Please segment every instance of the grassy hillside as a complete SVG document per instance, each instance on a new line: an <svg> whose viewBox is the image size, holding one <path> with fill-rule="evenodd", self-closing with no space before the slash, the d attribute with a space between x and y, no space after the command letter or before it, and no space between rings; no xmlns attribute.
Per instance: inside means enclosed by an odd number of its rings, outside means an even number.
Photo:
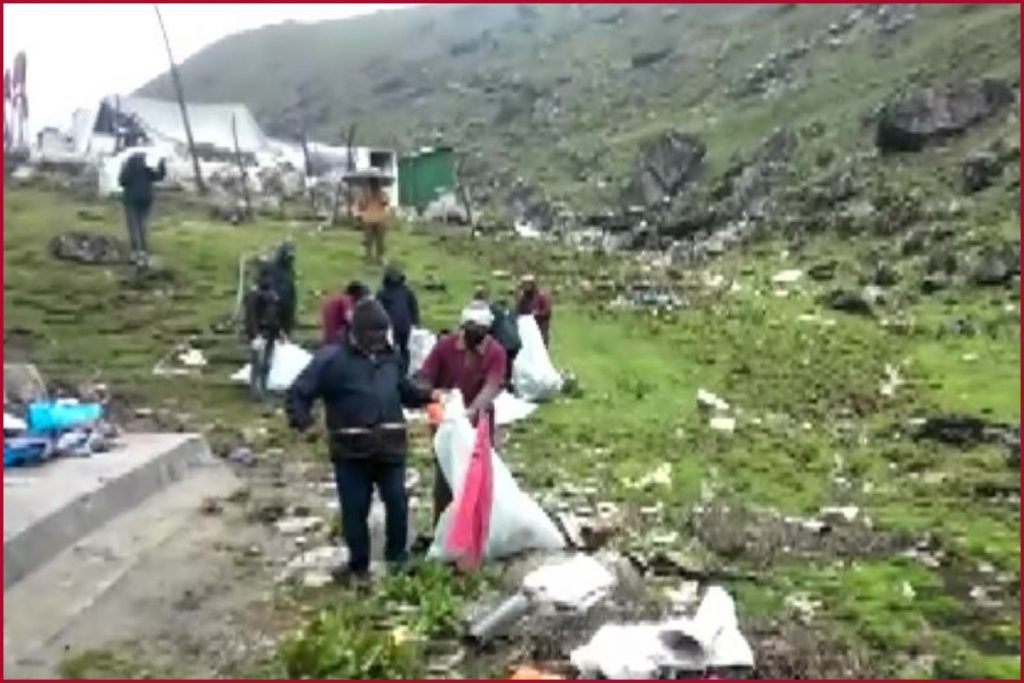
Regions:
<svg viewBox="0 0 1024 683"><path fill-rule="evenodd" d="M892 242L882 237L845 241L826 234L797 246L771 241L731 255L710 267L683 274L626 259L505 241L473 240L452 233L399 231L393 247L422 293L428 325L448 327L479 279L501 288L520 270L534 269L556 293L553 358L579 377L580 395L556 401L511 434L506 456L524 483L549 509L615 503L620 511L611 546L645 559L666 556L688 568L750 576L727 580L765 676L1019 676L1019 472L1007 465L1004 447L981 443L962 448L911 439L911 420L956 411L1000 421L1019 421L1019 308L1012 292L957 284L939 297L919 297L913 279L892 289L874 319L822 309L817 296L836 286L854 286L864 267ZM232 308L236 257L290 235L297 241L303 343L315 341L316 307L322 293L357 275L373 281L377 274L360 263L358 235L345 231L319 232L307 224L263 222L241 228L212 223L167 201L160 203L153 245L169 271L165 278L139 284L120 267L75 266L50 259L48 238L72 227L119 236L118 208L43 191L7 188L4 210L4 358L28 357L51 379L66 386L104 382L131 407L147 406L177 416L187 428L205 430L217 444L251 443L260 463L246 475L255 485L288 461L317 464L285 479L274 495L290 495L323 477L320 447L289 436L277 411L257 408L225 377L244 361L244 348L231 332L212 325ZM109 644L110 652L86 652L69 664L76 675L165 670L171 675L265 675L352 676L366 670L385 675L421 673L458 633L453 614L487 588L427 572L408 584L385 583L371 605L343 591L297 592L270 588L278 568L256 566L242 579L277 595L270 607L283 625L311 624L276 651L241 650L228 658L217 643L178 652L174 639ZM457 670L504 677L517 652L560 653L586 634L571 632L552 640L542 629L489 652L470 652ZM610 306L615 294L641 278L673 285L687 303L671 312ZM194 378L156 378L152 365L184 335L204 350L211 364ZM736 407L739 425L732 435L714 432L694 403L698 387L714 391ZM833 260L837 263L833 283L803 281L780 296L771 278L782 269L804 269ZM858 517L821 535L801 523L827 505L853 505ZM678 580L658 569L629 608L640 611L661 603ZM415 641L393 644L388 633L398 623L430 638L424 659ZM964 243L1017 230L1009 223L956 238ZM905 380L890 396L880 392L889 365ZM383 632L364 628L367 611L388 614ZM421 442L412 462L429 483L428 456ZM957 320L969 320L979 334L949 332ZM444 282L446 291L421 290L428 279ZM206 611L189 617L207 622L227 617ZM344 642L352 659L338 659Z"/></svg>
<svg viewBox="0 0 1024 683"><path fill-rule="evenodd" d="M349 124L357 124L360 140L407 149L443 138L468 154L467 174L477 197L496 203L520 179L553 201L563 200L579 212L615 203L642 138L670 127L694 133L706 140L711 176L723 171L734 152L750 150L776 127L825 126L806 160L827 147L837 158L872 146L873 130L867 122L876 108L903 88L985 75L1019 78L1019 7L1015 5L826 6L500 5L426 7L331 22L272 26L226 38L186 61L181 69L189 97L201 100L238 100L248 103L269 131L284 135L296 130L295 105L299 98L317 136L338 141ZM169 82L165 76L142 88L145 93L170 96ZM760 65L769 78L750 79Z"/></svg>

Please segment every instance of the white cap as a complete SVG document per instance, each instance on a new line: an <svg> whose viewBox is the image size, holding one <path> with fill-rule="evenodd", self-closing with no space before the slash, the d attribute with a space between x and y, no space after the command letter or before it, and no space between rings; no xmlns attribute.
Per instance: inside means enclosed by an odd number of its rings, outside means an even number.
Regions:
<svg viewBox="0 0 1024 683"><path fill-rule="evenodd" d="M493 322L493 315L488 305L484 302L477 301L470 304L462 311L460 325L472 324L489 329Z"/></svg>

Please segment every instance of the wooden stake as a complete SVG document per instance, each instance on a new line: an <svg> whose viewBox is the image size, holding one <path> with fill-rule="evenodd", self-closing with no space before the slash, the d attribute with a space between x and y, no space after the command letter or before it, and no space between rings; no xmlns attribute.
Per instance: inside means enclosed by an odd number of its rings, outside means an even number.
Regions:
<svg viewBox="0 0 1024 683"><path fill-rule="evenodd" d="M199 161L196 153L181 80L172 53L167 34L158 5L153 5L159 23L170 65L170 70L183 121L188 146L193 165L197 189L200 195L205 195L207 191L201 172Z"/></svg>

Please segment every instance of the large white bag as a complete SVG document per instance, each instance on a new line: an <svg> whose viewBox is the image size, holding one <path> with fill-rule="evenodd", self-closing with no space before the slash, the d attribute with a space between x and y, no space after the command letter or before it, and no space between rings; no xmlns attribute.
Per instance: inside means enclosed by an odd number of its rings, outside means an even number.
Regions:
<svg viewBox="0 0 1024 683"><path fill-rule="evenodd" d="M410 358L409 371L410 375L418 371L422 366L430 352L436 343L437 337L433 333L426 329L420 328L414 328L411 333L409 343L409 350Z"/></svg>
<svg viewBox="0 0 1024 683"><path fill-rule="evenodd" d="M282 392L287 391L312 359L312 354L292 342L284 342L276 345L273 352L270 371L267 384L267 390L275 392ZM251 365L248 364L231 376L232 380L242 383L250 382Z"/></svg>
<svg viewBox="0 0 1024 683"><path fill-rule="evenodd" d="M557 550L564 547L564 539L552 521L533 499L521 490L496 452L491 450L493 491L491 514L484 554L484 559L495 559L509 556L528 550ZM453 498L457 498L465 477L475 443L476 433L465 413L465 405L461 394L456 389L445 402L443 419L434 440L434 449L442 471L453 493ZM428 557L432 559L454 560L443 548L454 506L450 505L440 516Z"/></svg>
<svg viewBox="0 0 1024 683"><path fill-rule="evenodd" d="M551 399L561 391L563 381L561 376L554 367L543 341L538 325L532 315L524 315L518 317L517 324L522 347L514 362L512 378L518 396L526 401L537 402Z"/></svg>

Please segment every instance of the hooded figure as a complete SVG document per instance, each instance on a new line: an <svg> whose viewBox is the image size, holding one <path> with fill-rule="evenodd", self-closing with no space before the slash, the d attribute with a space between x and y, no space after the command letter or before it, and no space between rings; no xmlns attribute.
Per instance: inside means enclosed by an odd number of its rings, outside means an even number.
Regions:
<svg viewBox="0 0 1024 683"><path fill-rule="evenodd" d="M347 336L340 343L322 347L292 385L287 394L286 409L290 425L297 430L309 429L313 421L311 409L317 399L323 400L330 453L339 497L344 537L349 550L348 572L357 576L366 576L370 562L370 539L367 521L375 487L385 507L385 560L392 565L406 561L408 537L408 510L405 486L405 467L409 442L403 407L422 407L432 398L430 389L417 387L401 369L401 360L388 341L389 319L380 304L372 299L364 299L355 306Z"/></svg>
<svg viewBox="0 0 1024 683"><path fill-rule="evenodd" d="M151 169L147 164L145 152L131 153L123 163L119 175L119 184L122 189L122 198L125 209L126 221L133 258L138 266L143 266L148 260L148 222L154 198L153 184L164 179L166 174L165 160L160 159L156 169Z"/></svg>
<svg viewBox="0 0 1024 683"><path fill-rule="evenodd" d="M254 398L260 400L267 396L267 385L275 346L281 331L280 301L273 287L273 279L267 263L262 263L259 272L257 284L246 296L244 321L246 337L250 347L250 388Z"/></svg>
<svg viewBox="0 0 1024 683"><path fill-rule="evenodd" d="M277 247L271 266L273 286L279 301L282 332L288 337L292 334L296 320L296 288L294 262L294 247L292 243L286 242Z"/></svg>
<svg viewBox="0 0 1024 683"><path fill-rule="evenodd" d="M385 269L381 288L377 294L377 299L387 313L391 321L395 344L403 360L403 367L408 370L410 360L409 351L409 342L413 328L418 327L420 322L418 302L416 296L407 285L405 275L397 264L391 264Z"/></svg>

